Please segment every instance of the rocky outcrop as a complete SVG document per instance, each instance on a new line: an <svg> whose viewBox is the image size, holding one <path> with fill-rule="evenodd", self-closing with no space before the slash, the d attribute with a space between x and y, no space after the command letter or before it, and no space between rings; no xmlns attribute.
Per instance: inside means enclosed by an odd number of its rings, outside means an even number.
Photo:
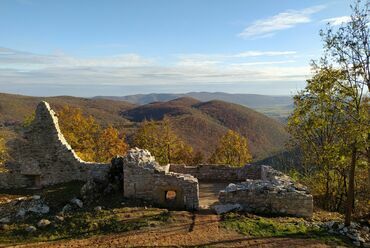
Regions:
<svg viewBox="0 0 370 248"><path fill-rule="evenodd" d="M136 148L130 150L127 155L123 159L123 186L124 196L130 198L137 198L149 201L163 207L178 209L195 210L199 208L199 191L198 180L192 175L169 172L169 166L162 166L157 163L149 151Z"/></svg>

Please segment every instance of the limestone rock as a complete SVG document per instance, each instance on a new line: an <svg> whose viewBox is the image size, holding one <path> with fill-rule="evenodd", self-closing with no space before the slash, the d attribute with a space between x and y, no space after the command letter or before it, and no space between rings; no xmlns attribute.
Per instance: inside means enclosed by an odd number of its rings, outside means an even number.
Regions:
<svg viewBox="0 0 370 248"><path fill-rule="evenodd" d="M75 205L79 207L79 208L83 208L83 203L80 199L76 198L73 198L70 202Z"/></svg>
<svg viewBox="0 0 370 248"><path fill-rule="evenodd" d="M37 228L31 225L27 227L26 226L25 231L26 231L30 233L34 232L38 229Z"/></svg>
<svg viewBox="0 0 370 248"><path fill-rule="evenodd" d="M100 206L96 206L95 208L94 206L94 211L98 212L101 211L102 211L102 207Z"/></svg>
<svg viewBox="0 0 370 248"><path fill-rule="evenodd" d="M227 213L233 211L237 211L242 210L242 206L239 204L223 204L219 205L215 205L213 208L216 212L218 214L222 214Z"/></svg>
<svg viewBox="0 0 370 248"><path fill-rule="evenodd" d="M66 204L62 209L62 213L64 214L71 211L72 210L72 206L70 204Z"/></svg>
<svg viewBox="0 0 370 248"><path fill-rule="evenodd" d="M37 224L37 226L42 228L47 226L51 224L51 222L47 219L41 219Z"/></svg>
<svg viewBox="0 0 370 248"><path fill-rule="evenodd" d="M11 223L10 222L10 218L8 217L4 217L0 219L0 223L5 224Z"/></svg>

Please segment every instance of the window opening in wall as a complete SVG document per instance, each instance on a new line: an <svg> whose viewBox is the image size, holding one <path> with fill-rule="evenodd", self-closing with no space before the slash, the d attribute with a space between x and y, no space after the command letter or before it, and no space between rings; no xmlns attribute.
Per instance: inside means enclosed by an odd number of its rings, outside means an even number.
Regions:
<svg viewBox="0 0 370 248"><path fill-rule="evenodd" d="M173 191L169 190L171 191L166 191L165 193L165 197L166 201L169 201L170 202L175 200L176 198L176 191Z"/></svg>

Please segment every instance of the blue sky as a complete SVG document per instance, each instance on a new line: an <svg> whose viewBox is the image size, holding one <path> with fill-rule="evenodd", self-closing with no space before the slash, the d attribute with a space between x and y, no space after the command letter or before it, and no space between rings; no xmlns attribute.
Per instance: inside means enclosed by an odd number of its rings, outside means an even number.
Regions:
<svg viewBox="0 0 370 248"><path fill-rule="evenodd" d="M322 47L318 33L328 21L335 25L345 22L350 12L349 1L341 0L324 1L320 0L181 0L136 0L129 1L65 0L61 1L41 0L0 0L0 91L33 95L61 95L65 94L83 96L106 95L124 95L138 93L162 92L223 91L233 93L252 93L276 95L287 95L295 92L304 86L305 79L309 77L309 63L320 56Z"/></svg>

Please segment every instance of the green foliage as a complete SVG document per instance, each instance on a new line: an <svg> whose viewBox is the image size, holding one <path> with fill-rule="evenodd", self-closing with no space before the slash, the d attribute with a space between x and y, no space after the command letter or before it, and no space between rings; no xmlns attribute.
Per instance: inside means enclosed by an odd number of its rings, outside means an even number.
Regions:
<svg viewBox="0 0 370 248"><path fill-rule="evenodd" d="M81 109L65 106L58 112L60 125L62 132L66 139L79 156L82 159L86 161L107 162L115 155L123 155L127 152L128 147L124 140L124 135L120 134L116 129L110 126L108 128L104 129L100 126L92 116L85 117L82 113Z"/></svg>
<svg viewBox="0 0 370 248"><path fill-rule="evenodd" d="M6 149L5 139L4 139L0 137L0 173L3 170L1 166L2 166L5 161L7 160L8 156L7 147Z"/></svg>
<svg viewBox="0 0 370 248"><path fill-rule="evenodd" d="M288 121L288 129L292 138L291 143L299 147L302 153L304 166L303 176L303 180L311 189L315 195L323 199L322 206L329 210L338 210L343 209L348 182L348 170L354 142L358 145L365 141L363 137L369 132L364 125L357 125L349 115L355 115L360 118L366 119L367 115L365 110L367 106L365 101L359 105L359 113L355 110L349 111L348 104L345 100L350 100L349 92L352 94L355 89L343 91L342 86L345 82L346 78L344 72L330 68L318 68L316 73L311 80L307 80L307 87L294 97L295 105L295 109Z"/></svg>
<svg viewBox="0 0 370 248"><path fill-rule="evenodd" d="M34 112L31 114L26 116L23 121L22 126L25 128L29 127L34 120L35 118L35 112Z"/></svg>
<svg viewBox="0 0 370 248"><path fill-rule="evenodd" d="M194 159L198 162L202 159L202 155L199 153L193 154L193 148L180 139L173 130L172 125L169 118L165 117L160 121L150 121L144 120L141 124L140 128L136 133L134 139L134 145L140 148L149 150L159 163L162 164L176 163L193 164Z"/></svg>
<svg viewBox="0 0 370 248"><path fill-rule="evenodd" d="M252 157L249 151L247 139L238 133L230 129L220 140L218 146L210 159L212 163L223 164L228 164L235 167L242 166L251 161Z"/></svg>

